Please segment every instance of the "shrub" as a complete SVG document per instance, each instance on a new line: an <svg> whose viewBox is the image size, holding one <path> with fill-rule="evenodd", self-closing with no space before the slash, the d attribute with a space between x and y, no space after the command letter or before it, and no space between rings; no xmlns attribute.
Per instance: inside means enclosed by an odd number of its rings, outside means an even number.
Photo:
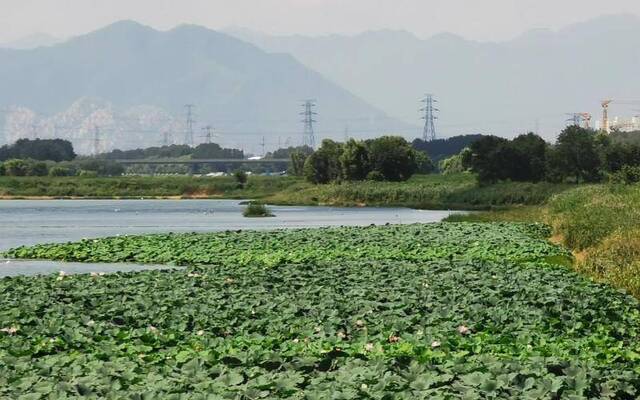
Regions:
<svg viewBox="0 0 640 400"><path fill-rule="evenodd" d="M273 217L274 215L264 204L256 202L250 202L245 209L243 213L243 217Z"/></svg>
<svg viewBox="0 0 640 400"><path fill-rule="evenodd" d="M43 162L41 162L31 161L26 164L28 165L27 174L29 176L47 176L49 171L48 170L48 166Z"/></svg>
<svg viewBox="0 0 640 400"><path fill-rule="evenodd" d="M11 159L3 163L4 168L6 176L27 176L29 169L29 165L25 160L17 159Z"/></svg>
<svg viewBox="0 0 640 400"><path fill-rule="evenodd" d="M470 150L469 148L465 148L458 154L442 160L439 163L439 169L442 174L447 175L457 174L465 172L468 170L465 166L463 162L464 158L469 156Z"/></svg>
<svg viewBox="0 0 640 400"><path fill-rule="evenodd" d="M600 244L593 249L589 251L584 262L578 263L578 270L594 277L598 280L610 283L617 287L624 288L636 297L640 297L640 229L632 229L627 231L618 231L609 236Z"/></svg>
<svg viewBox="0 0 640 400"><path fill-rule="evenodd" d="M372 181L376 181L381 182L379 181L384 181L385 179L384 175L379 171L372 171L367 174L367 180Z"/></svg>
<svg viewBox="0 0 640 400"><path fill-rule="evenodd" d="M70 168L59 166L53 166L53 167L49 169L49 176L56 177L68 176L72 176L76 173Z"/></svg>
<svg viewBox="0 0 640 400"><path fill-rule="evenodd" d="M628 185L638 183L640 182L640 166L623 165L619 171L614 173L610 177L610 182L616 184L623 184Z"/></svg>
<svg viewBox="0 0 640 400"><path fill-rule="evenodd" d="M234 172L234 177L237 183L239 188L243 188L247 182L248 178L248 174L244 171L242 170L238 170Z"/></svg>
<svg viewBox="0 0 640 400"><path fill-rule="evenodd" d="M95 171L81 169L78 173L78 176L83 177L97 177L98 175L99 174Z"/></svg>

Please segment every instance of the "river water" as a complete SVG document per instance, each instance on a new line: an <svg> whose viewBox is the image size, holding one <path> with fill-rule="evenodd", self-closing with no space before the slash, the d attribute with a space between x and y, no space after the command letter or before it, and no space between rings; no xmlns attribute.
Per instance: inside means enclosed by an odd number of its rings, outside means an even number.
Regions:
<svg viewBox="0 0 640 400"><path fill-rule="evenodd" d="M275 206L269 207L276 216L271 218L246 218L241 215L244 207L238 200L1 200L0 204L0 251L23 245L75 241L82 239L135 234L177 232L208 232L224 230L235 230L321 227L328 226L361 226L365 225L427 223L437 222L449 215L449 211L431 211L400 208L347 208L327 207ZM43 269L43 265L31 263L28 268ZM57 270L58 266L51 263L52 267L43 271ZM17 266L16 262L12 261L12 267Z"/></svg>

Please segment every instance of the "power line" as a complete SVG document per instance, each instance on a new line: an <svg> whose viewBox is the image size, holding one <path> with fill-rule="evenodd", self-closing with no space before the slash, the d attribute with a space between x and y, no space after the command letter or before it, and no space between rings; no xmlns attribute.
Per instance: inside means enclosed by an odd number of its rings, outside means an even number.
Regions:
<svg viewBox="0 0 640 400"><path fill-rule="evenodd" d="M420 101L426 105L419 110L425 112L425 116L421 118L425 120L423 132L423 141L431 141L436 140L437 136L435 126L435 121L438 117L434 114L439 111L434 105L437 101L432 94L428 94Z"/></svg>
<svg viewBox="0 0 640 400"><path fill-rule="evenodd" d="M316 100L309 99L304 101L302 105L304 111L300 114L304 116L303 123L304 123L303 144L315 149L315 136L313 123L317 122L313 117L318 114L312 109L316 106Z"/></svg>

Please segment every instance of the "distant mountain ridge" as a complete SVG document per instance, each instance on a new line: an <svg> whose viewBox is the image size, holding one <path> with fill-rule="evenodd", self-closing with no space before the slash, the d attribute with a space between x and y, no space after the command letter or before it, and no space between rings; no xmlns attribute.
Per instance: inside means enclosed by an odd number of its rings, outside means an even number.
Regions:
<svg viewBox="0 0 640 400"><path fill-rule="evenodd" d="M32 49L40 47L44 47L49 46L63 42L64 40L45 33L36 33L8 42L0 43L0 48L19 49L23 50Z"/></svg>
<svg viewBox="0 0 640 400"><path fill-rule="evenodd" d="M426 92L435 93L440 102L441 113L438 128L442 136L479 132L513 136L528 131L539 130L547 139L553 139L558 130L564 126L567 113L587 111L594 113L594 120L600 117L599 100L606 98L640 99L640 82L637 78L640 62L640 18L632 15L611 15L572 25L557 31L533 30L507 42L477 42L450 34L439 34L424 40L403 31L374 31L352 36L334 35L319 37L289 36L271 36L240 29L231 29L227 31L268 51L290 53L303 63L392 115L409 123L418 122L417 101ZM613 113L627 113L631 110L614 107Z"/></svg>
<svg viewBox="0 0 640 400"><path fill-rule="evenodd" d="M345 126L349 125L352 134L364 133L379 134L396 129L413 131L415 127L390 118L383 112L285 54L271 54L236 38L198 26L184 25L168 31L158 31L131 21L123 21L56 45L28 50L0 49L0 110L20 106L46 117L60 113L82 98L93 98L108 102L116 117L135 107L148 106L162 109L177 121L184 120L184 104L196 104L196 142L203 141L201 127L211 124L220 136L215 140L226 146L237 146L253 152L260 150L259 143L265 135L267 151L276 147L278 143L296 145L302 141L302 126L299 115L301 99L316 98L318 105L318 137L342 137ZM28 129L39 122L25 116L17 126L6 126L7 118L5 114L5 139L39 134ZM161 132L136 131L129 134L141 146L159 144ZM79 142L91 140L93 129L88 129L82 136L74 139ZM173 126L173 136L179 144L186 134ZM116 136L107 125L103 130L106 139ZM117 120L118 135L123 136L121 125L130 126ZM129 143L127 149L136 145Z"/></svg>

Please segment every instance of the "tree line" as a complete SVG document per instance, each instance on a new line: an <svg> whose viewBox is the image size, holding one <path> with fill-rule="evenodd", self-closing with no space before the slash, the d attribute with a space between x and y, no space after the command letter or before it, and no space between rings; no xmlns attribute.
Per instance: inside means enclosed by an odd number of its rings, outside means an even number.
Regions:
<svg viewBox="0 0 640 400"><path fill-rule="evenodd" d="M222 147L216 143L204 143L195 147L191 147L187 145L170 145L136 149L130 150L115 150L97 155L95 158L116 160L119 159L131 160L154 159L174 159L187 157L191 159L243 159L245 156L243 150Z"/></svg>
<svg viewBox="0 0 640 400"><path fill-rule="evenodd" d="M108 176L121 175L124 171L124 167L112 161L89 158L78 158L70 141L59 139L20 139L13 144L0 147L0 175L9 176Z"/></svg>
<svg viewBox="0 0 640 400"><path fill-rule="evenodd" d="M309 154L302 151L294 151L290 153L292 172L297 175L302 175L310 182L316 184L324 184L332 182L372 180L377 181L405 181L418 172L429 172L433 170L433 164L425 153L417 150L402 137L394 136L385 136L362 141L352 139L344 143L337 142L329 139L323 140L320 148Z"/></svg>
<svg viewBox="0 0 640 400"><path fill-rule="evenodd" d="M17 159L48 160L57 162L64 161L70 161L76 158L72 143L66 140L58 139L19 139L13 144L0 147L0 161L5 161L11 159Z"/></svg>
<svg viewBox="0 0 640 400"><path fill-rule="evenodd" d="M541 181L585 183L602 181L607 178L629 182L636 180L635 175L640 176L640 144L616 141L615 137L577 126L569 126L560 133L555 144L549 144L538 135L531 133L521 135L511 140L494 136L486 136L474 142L458 156L447 161L452 165L457 161L462 167L476 173L480 183L487 184L505 180L537 182Z"/></svg>

